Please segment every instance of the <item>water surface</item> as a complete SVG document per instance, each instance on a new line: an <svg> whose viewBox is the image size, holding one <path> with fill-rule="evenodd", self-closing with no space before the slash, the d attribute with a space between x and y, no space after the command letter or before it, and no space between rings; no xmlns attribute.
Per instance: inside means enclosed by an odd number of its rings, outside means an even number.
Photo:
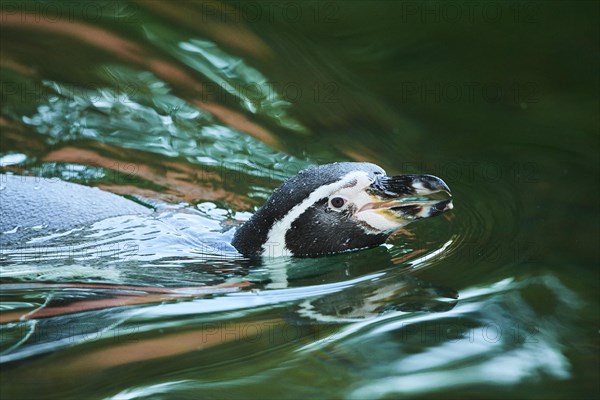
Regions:
<svg viewBox="0 0 600 400"><path fill-rule="evenodd" d="M26 239L1 248L1 398L287 398L510 397L592 398L598 396L598 127L598 6L592 2L485 2L475 6L469 2L383 2L224 3L96 2L2 3L0 69L2 87L0 161L2 172L64 180L98 187L155 207L152 216L117 217L72 230L50 233L26 232ZM384 245L371 250L312 259L243 260L229 244L234 230L285 179L306 166L343 160L371 161L390 173L429 173L442 177L453 190L455 209L449 214L407 226Z"/></svg>

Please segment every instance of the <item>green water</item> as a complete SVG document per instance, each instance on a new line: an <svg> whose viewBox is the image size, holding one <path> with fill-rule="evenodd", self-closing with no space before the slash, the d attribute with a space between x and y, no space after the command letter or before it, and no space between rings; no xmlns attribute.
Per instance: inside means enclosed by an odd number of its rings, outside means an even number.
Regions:
<svg viewBox="0 0 600 400"><path fill-rule="evenodd" d="M4 2L0 22L0 163L3 172L66 180L102 188L158 207L157 216L119 218L67 233L40 237L1 249L0 395L4 398L400 398L596 398L599 394L598 214L599 138L599 6L597 2L233 2ZM455 208L450 214L410 225L383 246L366 251L314 259L271 259L249 265L227 247L232 231L225 228L245 219L283 179L308 166L341 160L365 160L379 164L390 173L431 173L444 179L452 189Z"/></svg>

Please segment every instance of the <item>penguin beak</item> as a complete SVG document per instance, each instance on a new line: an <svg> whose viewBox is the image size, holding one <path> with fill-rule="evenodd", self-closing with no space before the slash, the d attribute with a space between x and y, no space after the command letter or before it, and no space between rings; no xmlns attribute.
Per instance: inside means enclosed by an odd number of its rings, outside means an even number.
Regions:
<svg viewBox="0 0 600 400"><path fill-rule="evenodd" d="M370 200L359 209L359 213L364 212L371 215L376 214L378 219L383 217L391 227L399 227L418 219L439 215L453 208L450 189L442 179L431 175L401 175L392 177L383 176L377 178L367 189Z"/></svg>

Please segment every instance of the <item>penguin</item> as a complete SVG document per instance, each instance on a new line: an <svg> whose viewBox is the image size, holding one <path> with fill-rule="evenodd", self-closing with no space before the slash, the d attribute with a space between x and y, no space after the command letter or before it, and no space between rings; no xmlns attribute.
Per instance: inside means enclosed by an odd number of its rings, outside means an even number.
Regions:
<svg viewBox="0 0 600 400"><path fill-rule="evenodd" d="M362 162L339 162L309 168L286 180L257 212L235 232L232 244L245 257L264 256L272 257L283 256L311 257L363 249L383 244L393 232L413 221L438 215L453 208L452 198L434 200L423 197L440 192L449 198L452 192L443 180L431 175L411 175L387 176L385 171L375 164Z"/></svg>
<svg viewBox="0 0 600 400"><path fill-rule="evenodd" d="M382 244L396 230L415 220L439 215L453 207L449 188L441 179L431 175L411 175L387 176L384 170L375 164L360 162L338 162L309 168L286 180L270 197L235 233L231 244L243 256L248 258L285 256L312 257L369 248ZM149 207L99 189L53 179L10 175L0 175L0 245L18 243L28 229L41 227L42 231L71 229L108 218L123 215L151 214L153 210ZM439 192L447 198L436 200L426 197Z"/></svg>

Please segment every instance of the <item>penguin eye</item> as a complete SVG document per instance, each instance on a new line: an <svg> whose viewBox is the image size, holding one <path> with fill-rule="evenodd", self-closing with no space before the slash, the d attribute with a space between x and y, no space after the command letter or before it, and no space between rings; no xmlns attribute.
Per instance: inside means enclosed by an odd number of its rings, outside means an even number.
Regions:
<svg viewBox="0 0 600 400"><path fill-rule="evenodd" d="M346 201L344 198L340 197L335 197L330 200L331 205L335 208L340 208L344 206L346 202Z"/></svg>

